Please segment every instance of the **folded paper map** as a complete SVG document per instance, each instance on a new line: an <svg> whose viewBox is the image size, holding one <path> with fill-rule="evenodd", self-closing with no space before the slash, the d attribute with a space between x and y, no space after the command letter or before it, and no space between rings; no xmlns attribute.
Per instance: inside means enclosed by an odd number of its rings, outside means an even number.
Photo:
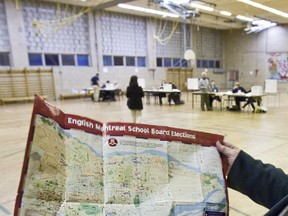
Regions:
<svg viewBox="0 0 288 216"><path fill-rule="evenodd" d="M32 115L31 124L15 208L14 215L40 216L56 215L131 216L221 215L228 215L228 198L221 157L214 146L217 140L223 141L223 136L214 134L164 126L118 122L106 123L76 115L67 114L35 95L34 109Z"/></svg>

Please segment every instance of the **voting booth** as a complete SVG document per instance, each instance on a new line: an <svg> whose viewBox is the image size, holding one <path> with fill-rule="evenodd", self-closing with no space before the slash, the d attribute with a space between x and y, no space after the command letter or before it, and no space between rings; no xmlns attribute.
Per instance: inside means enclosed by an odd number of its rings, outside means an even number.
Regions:
<svg viewBox="0 0 288 216"><path fill-rule="evenodd" d="M266 79L265 82L265 93L272 93L276 94L277 92L277 80L271 79Z"/></svg>
<svg viewBox="0 0 288 216"><path fill-rule="evenodd" d="M251 89L251 94L254 95L258 96L259 95L263 95L263 86L252 86Z"/></svg>
<svg viewBox="0 0 288 216"><path fill-rule="evenodd" d="M145 79L143 78L138 78L137 81L139 86L143 87L141 88L144 89L145 87Z"/></svg>
<svg viewBox="0 0 288 216"><path fill-rule="evenodd" d="M267 95L267 107L269 104L269 96L273 96L274 98L274 107L275 105L275 97L278 93L277 88L277 80L275 79L266 79L265 82L265 92ZM278 99L278 105L280 105L280 94Z"/></svg>
<svg viewBox="0 0 288 216"><path fill-rule="evenodd" d="M114 90L114 84L112 83L106 83L105 86L105 90Z"/></svg>
<svg viewBox="0 0 288 216"><path fill-rule="evenodd" d="M192 107L194 107L194 97L193 92L198 91L199 89L199 84L198 86L199 79L197 78L188 78L187 81L187 88L188 92L191 91L192 91ZM187 94L187 101L189 101L189 94Z"/></svg>
<svg viewBox="0 0 288 216"><path fill-rule="evenodd" d="M187 81L187 89L190 90L199 90L198 83L198 78L188 78Z"/></svg>
<svg viewBox="0 0 288 216"><path fill-rule="evenodd" d="M172 84L163 84L163 90L166 91L172 91Z"/></svg>

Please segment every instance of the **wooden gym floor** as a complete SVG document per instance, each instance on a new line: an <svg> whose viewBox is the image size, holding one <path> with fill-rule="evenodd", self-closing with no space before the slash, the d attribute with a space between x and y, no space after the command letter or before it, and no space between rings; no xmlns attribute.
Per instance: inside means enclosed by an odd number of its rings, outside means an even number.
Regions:
<svg viewBox="0 0 288 216"><path fill-rule="evenodd" d="M161 125L184 128L225 135L225 140L241 148L253 156L267 163L271 163L283 169L288 173L288 135L287 131L288 119L288 93L283 93L277 96L271 96L263 98L264 105L268 107L268 113L252 113L249 109L239 112L220 111L219 107L210 112L200 110L199 97L195 103L195 108L192 110L191 95L187 97L186 93L182 93L182 99L186 100L184 105L177 106L164 104L163 106L155 105L153 100L148 106L144 101L144 109L142 113L142 123ZM14 204L20 176L33 105L32 103L18 103L0 106L0 182L0 216L13 215ZM77 99L61 101L49 101L54 105L58 107L67 113L75 114L84 116L104 122L111 121L131 121L130 112L126 105L126 99L123 97L121 101L95 103L88 99ZM268 210L256 204L248 198L233 190L229 190L230 208L230 216L245 215L262 215Z"/></svg>

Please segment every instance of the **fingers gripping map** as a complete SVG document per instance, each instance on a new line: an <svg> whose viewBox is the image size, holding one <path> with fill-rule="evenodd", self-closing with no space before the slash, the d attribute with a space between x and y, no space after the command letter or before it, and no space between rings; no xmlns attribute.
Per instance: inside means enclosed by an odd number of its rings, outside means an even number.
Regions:
<svg viewBox="0 0 288 216"><path fill-rule="evenodd" d="M79 116L66 114L36 96L21 178L16 202L14 215L40 216L60 215L139 216L228 215L228 200L221 158L214 145L217 140L223 141L223 137L219 135L162 126L126 123L101 123L94 120Z"/></svg>

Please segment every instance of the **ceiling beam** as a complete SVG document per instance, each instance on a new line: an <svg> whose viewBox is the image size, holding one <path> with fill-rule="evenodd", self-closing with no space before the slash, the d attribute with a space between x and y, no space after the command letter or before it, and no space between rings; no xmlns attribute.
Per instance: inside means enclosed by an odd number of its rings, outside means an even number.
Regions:
<svg viewBox="0 0 288 216"><path fill-rule="evenodd" d="M201 15L195 18L190 18L190 22L193 24L195 24L201 26L208 26L211 28L228 29L243 28L243 24L240 22L233 20L229 19L225 19L221 17L219 17L212 15L201 13Z"/></svg>

